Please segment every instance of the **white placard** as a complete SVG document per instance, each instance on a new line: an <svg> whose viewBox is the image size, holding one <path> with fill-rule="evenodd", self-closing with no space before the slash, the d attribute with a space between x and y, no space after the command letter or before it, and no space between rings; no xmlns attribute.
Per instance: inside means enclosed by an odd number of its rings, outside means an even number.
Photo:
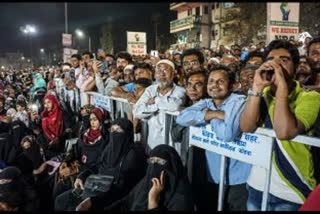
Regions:
<svg viewBox="0 0 320 214"><path fill-rule="evenodd" d="M199 147L203 149L211 151L216 153L222 155L251 164L259 166L264 168L269 169L271 156L272 144L273 138L262 135L260 135L249 133L242 133L241 139L230 142L226 142L219 139L216 135L211 129L211 125L209 123L207 126L197 127L190 127L189 144Z"/></svg>
<svg viewBox="0 0 320 214"><path fill-rule="evenodd" d="M267 43L268 43L275 39L281 39L288 40L292 39L294 40L298 40L299 30L299 3L291 2L277 2L279 3L273 2L275 3L267 3L267 24L268 28L267 33Z"/></svg>
<svg viewBox="0 0 320 214"><path fill-rule="evenodd" d="M132 55L146 55L147 53L146 32L131 32L127 31L127 52L131 54Z"/></svg>
<svg viewBox="0 0 320 214"><path fill-rule="evenodd" d="M69 48L64 48L63 51L63 58L64 62L69 62L70 59L73 54L77 54L78 52L78 50Z"/></svg>
<svg viewBox="0 0 320 214"><path fill-rule="evenodd" d="M62 34L62 42L63 46L67 46L68 47L72 45L72 34Z"/></svg>
<svg viewBox="0 0 320 214"><path fill-rule="evenodd" d="M104 96L95 95L91 96L93 97L93 102L95 106L100 107L104 109L109 112L111 112L111 104L110 99Z"/></svg>
<svg viewBox="0 0 320 214"><path fill-rule="evenodd" d="M151 56L158 57L159 57L158 51L156 50L152 50L151 51L150 50Z"/></svg>

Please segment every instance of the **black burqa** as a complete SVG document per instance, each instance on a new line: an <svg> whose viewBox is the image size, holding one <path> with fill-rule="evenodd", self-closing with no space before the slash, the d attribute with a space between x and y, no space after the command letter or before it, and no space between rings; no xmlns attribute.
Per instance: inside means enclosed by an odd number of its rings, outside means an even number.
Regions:
<svg viewBox="0 0 320 214"><path fill-rule="evenodd" d="M32 178L32 173L34 169L38 169L40 166L42 162L42 157L40 151L40 147L37 143L34 136L30 135L24 137L21 141L21 143L20 147L22 151L18 156L15 161L14 164L16 166L20 169L25 176L31 176ZM25 142L29 142L30 143L30 147L26 148L23 146Z"/></svg>
<svg viewBox="0 0 320 214"><path fill-rule="evenodd" d="M0 166L1 164L0 168L4 168L4 167L12 164L16 157L17 153L17 149L12 142L13 138L10 134L6 133L2 133L1 135L0 133Z"/></svg>
<svg viewBox="0 0 320 214"><path fill-rule="evenodd" d="M78 176L84 183L89 175L94 174L110 175L114 176L117 182L112 185L108 192L102 194L96 197L91 198L93 210L102 210L104 206L107 206L123 197L130 192L130 191L140 180L144 175L146 167L146 156L143 149L139 150L135 145L133 139L133 125L128 119L120 118L113 121L112 125L119 125L125 132L111 132L108 145L105 148L100 157L98 164L86 170L79 175ZM55 201L55 211L69 211L74 210L77 205L84 199L82 198L77 198L72 194L72 190L70 190L58 196ZM120 164L122 161L121 170L120 169Z"/></svg>
<svg viewBox="0 0 320 214"><path fill-rule="evenodd" d="M39 207L39 201L36 193L25 181L20 170L15 167L8 167L1 172L0 173L0 202L4 202L8 204L13 207L18 207L19 211L36 211Z"/></svg>
<svg viewBox="0 0 320 214"><path fill-rule="evenodd" d="M101 155L101 160L99 166L99 174L106 174L107 171L112 168L117 168L121 161L126 155L129 151L134 145L134 141L133 126L131 122L127 119L121 118L115 120L112 124L113 125L119 125L124 131L123 133L117 132L111 132L110 135L110 141L108 145L106 146L102 156Z"/></svg>
<svg viewBox="0 0 320 214"><path fill-rule="evenodd" d="M159 145L153 149L150 153L150 157L158 157L163 159L167 161L166 165L161 165L157 163L153 164L149 163L146 174L142 180L138 183L130 193L130 194L120 201L117 202L106 209L115 210L115 207L120 207L120 210L124 211L144 211L148 210L148 196L149 192L152 187L152 178L157 177L159 180L162 169L165 171L165 185L164 190L160 193L160 197L158 210L187 211L192 211L193 207L192 194L190 186L188 182L187 177L184 171L182 162L178 154L175 149L167 145Z"/></svg>

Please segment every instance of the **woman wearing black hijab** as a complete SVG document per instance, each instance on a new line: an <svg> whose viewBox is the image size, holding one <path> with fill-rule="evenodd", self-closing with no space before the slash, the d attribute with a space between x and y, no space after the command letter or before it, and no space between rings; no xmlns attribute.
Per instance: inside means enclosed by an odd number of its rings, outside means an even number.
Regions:
<svg viewBox="0 0 320 214"><path fill-rule="evenodd" d="M26 181L30 184L34 184L33 171L39 167L43 161L43 159L40 151L40 147L36 142L35 136L29 135L23 138L21 142L21 146L20 146L22 151L17 157L13 165L20 169L25 178Z"/></svg>
<svg viewBox="0 0 320 214"><path fill-rule="evenodd" d="M149 210L172 211L193 211L193 204L191 188L184 171L181 159L175 149L167 145L159 145L151 151L146 175L125 198L123 198L105 209L113 211L118 210L126 212L127 211L144 211Z"/></svg>
<svg viewBox="0 0 320 214"><path fill-rule="evenodd" d="M0 172L0 211L24 211L28 212L33 211L37 211L39 207L39 201L36 193L24 180L21 172L18 168L14 167L8 167Z"/></svg>
<svg viewBox="0 0 320 214"><path fill-rule="evenodd" d="M2 169L13 164L17 155L17 149L15 145L13 145L12 140L13 140L13 136L8 133L3 133L1 134L0 135L0 169Z"/></svg>
<svg viewBox="0 0 320 214"><path fill-rule="evenodd" d="M78 141L73 147L70 153L60 168L59 173L60 177L62 178L54 188L53 198L55 199L57 196L73 187L74 181L74 174L83 172L90 168L95 166L98 162L102 152L108 143L109 136L107 131L108 125L104 123L110 118L107 112L100 108L93 108L89 116L90 124L81 137ZM71 166L77 161L80 163L80 166L76 168Z"/></svg>
<svg viewBox="0 0 320 214"><path fill-rule="evenodd" d="M77 197L71 192L74 190L70 190L57 197L55 201L55 211L71 211L76 209L82 211L91 209L102 210L104 206L109 205L115 201L125 196L140 180L144 176L147 164L146 155L143 148L134 144L133 133L133 124L127 119L122 118L115 120L112 124L110 134L110 139L109 143L105 148L100 158L99 164L87 170L80 174L75 182L75 189L79 188L83 190L83 187L88 176L92 174L113 175L118 182L112 185L108 192L106 192L101 195L94 197L81 196Z"/></svg>

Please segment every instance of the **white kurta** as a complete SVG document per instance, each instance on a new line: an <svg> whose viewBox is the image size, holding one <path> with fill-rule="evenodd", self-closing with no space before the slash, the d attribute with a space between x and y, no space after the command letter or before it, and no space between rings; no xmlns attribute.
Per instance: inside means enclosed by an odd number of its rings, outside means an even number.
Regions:
<svg viewBox="0 0 320 214"><path fill-rule="evenodd" d="M163 111L178 111L184 101L185 97L185 88L181 87L174 84L174 86L167 94L161 95L157 90L159 85L152 85L148 87L135 105L133 112L134 118L144 119L148 119L148 145L146 150L148 152L152 149L158 145L163 144L165 139L164 133L165 119ZM155 97L155 103L150 105L147 104L148 100Z"/></svg>

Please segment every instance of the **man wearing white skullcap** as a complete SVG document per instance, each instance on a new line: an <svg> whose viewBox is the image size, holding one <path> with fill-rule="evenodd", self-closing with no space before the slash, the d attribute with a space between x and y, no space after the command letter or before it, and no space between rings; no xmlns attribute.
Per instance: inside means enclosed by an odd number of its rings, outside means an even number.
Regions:
<svg viewBox="0 0 320 214"><path fill-rule="evenodd" d="M164 59L159 61L156 65L155 74L156 84L148 87L135 105L133 113L135 118L143 119L147 119L148 125L148 141L146 147L146 151L148 152L159 144L163 144L165 139L164 126L164 111L175 111L179 110L184 101L185 97L185 89L182 87L176 85L173 81L175 68L174 63L169 60Z"/></svg>

